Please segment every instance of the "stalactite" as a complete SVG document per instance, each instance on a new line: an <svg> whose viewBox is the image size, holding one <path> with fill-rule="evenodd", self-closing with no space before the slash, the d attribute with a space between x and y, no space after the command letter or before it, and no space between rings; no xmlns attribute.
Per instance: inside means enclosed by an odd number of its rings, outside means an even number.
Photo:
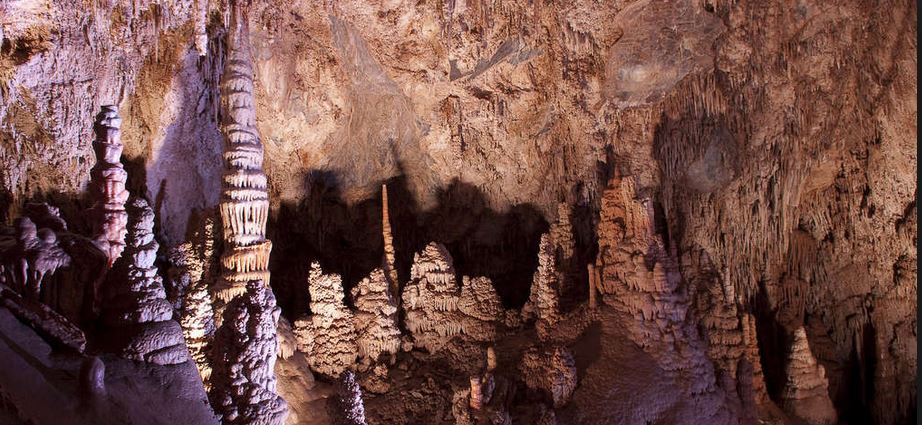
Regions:
<svg viewBox="0 0 922 425"><path fill-rule="evenodd" d="M89 190L93 205L90 211L93 228L94 241L99 249L107 254L109 268L118 259L124 249L128 216L125 210L125 203L129 195L125 187L127 174L120 162L123 148L120 136L121 119L115 106L105 104L97 115L94 129L96 136L93 147L98 162L91 170L91 178Z"/></svg>
<svg viewBox="0 0 922 425"><path fill-rule="evenodd" d="M272 291L262 282L252 281L246 284L246 292L229 303L224 311L223 325L217 330L214 341L214 368L211 378L212 387L209 396L213 409L222 415L224 424L254 424L283 425L288 414L288 405L277 393L277 384L274 369L277 357L278 344L276 330L280 314Z"/></svg>
<svg viewBox="0 0 922 425"><path fill-rule="evenodd" d="M102 322L110 329L105 335L111 338L112 348L120 355L126 358L160 364L177 364L186 362L189 358L181 327L172 318L172 306L167 300L161 278L154 263L159 246L153 235L154 213L143 198L136 198L130 202L129 212L127 248L109 275L102 305Z"/></svg>
<svg viewBox="0 0 922 425"><path fill-rule="evenodd" d="M35 223L28 217L20 217L14 221L13 234L0 242L0 282L17 291L28 299L39 300L40 298L45 277L52 274L58 269L70 265L72 260L63 249L54 231L47 228L38 229Z"/></svg>
<svg viewBox="0 0 922 425"><path fill-rule="evenodd" d="M249 30L243 2L232 0L230 25L227 36L227 55L224 74L221 81L222 120L221 127L225 139L224 150L225 170L223 175L220 208L223 228L224 250L221 260L223 267L222 278L215 291L216 297L225 302L244 292L247 281L258 280L269 286L269 275L268 265L272 244L265 238L269 207L266 176L263 171L263 148L256 125L253 72L249 41Z"/></svg>
<svg viewBox="0 0 922 425"><path fill-rule="evenodd" d="M208 44L207 23L209 4L209 0L195 0L194 43L199 56L206 56L208 53Z"/></svg>
<svg viewBox="0 0 922 425"><path fill-rule="evenodd" d="M382 233L384 244L384 249L385 263L384 261L385 272L389 282L391 294L399 294L399 286L397 272L395 265L395 250L393 244L393 239L391 225L389 215L389 207L387 185L383 183L382 188Z"/></svg>

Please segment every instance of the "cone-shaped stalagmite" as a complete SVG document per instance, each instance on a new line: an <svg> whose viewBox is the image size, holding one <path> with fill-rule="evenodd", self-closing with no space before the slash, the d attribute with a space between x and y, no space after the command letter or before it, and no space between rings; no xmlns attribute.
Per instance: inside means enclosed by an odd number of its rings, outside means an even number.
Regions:
<svg viewBox="0 0 922 425"><path fill-rule="evenodd" d="M810 348L804 327L799 327L795 332L792 344L788 353L788 361L785 371L787 380L781 394L781 406L786 412L810 425L829 425L837 423L837 413L830 399L828 391L828 383L823 366L819 365Z"/></svg>
<svg viewBox="0 0 922 425"><path fill-rule="evenodd" d="M130 202L129 234L124 255L110 274L105 293L102 314L103 321L109 330L106 334L112 341L112 348L123 357L160 364L176 364L186 362L189 357L181 329L178 323L172 319L172 307L166 299L164 288L154 263L159 245L154 238L153 231L154 213L143 198L137 198Z"/></svg>
<svg viewBox="0 0 922 425"><path fill-rule="evenodd" d="M225 163L220 204L220 211L222 219L224 247L222 258L223 272L215 292L216 297L225 302L244 292L246 282L257 279L269 285L268 262L272 243L265 238L269 206L266 176L263 171L263 149L256 125L253 70L248 35L249 31L242 1L232 1L231 15L227 38L227 56L224 73L221 83L222 117L221 127L225 142L224 157Z"/></svg>
<svg viewBox="0 0 922 425"><path fill-rule="evenodd" d="M356 334L353 315L343 302L344 295L341 277L335 274L325 274L316 261L311 266L309 277L310 306L313 314L295 321L293 330L298 340L298 349L307 355L310 366L316 372L331 377L337 377L348 368L354 365L357 355Z"/></svg>
<svg viewBox="0 0 922 425"><path fill-rule="evenodd" d="M115 106L107 105L102 107L94 126L96 137L92 145L97 158L97 164L92 168L89 189L93 204L90 214L92 222L94 243L108 256L108 264L110 268L123 251L125 244L126 227L128 218L125 209L125 203L129 194L125 188L127 174L120 162L123 148L120 138L121 119Z"/></svg>

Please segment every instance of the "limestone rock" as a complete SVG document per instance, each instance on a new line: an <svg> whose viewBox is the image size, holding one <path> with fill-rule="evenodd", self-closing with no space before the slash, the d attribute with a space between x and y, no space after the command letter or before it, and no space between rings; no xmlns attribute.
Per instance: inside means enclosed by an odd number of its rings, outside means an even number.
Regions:
<svg viewBox="0 0 922 425"><path fill-rule="evenodd" d="M396 300L391 295L387 277L382 269L374 269L369 276L359 282L352 290L352 298L356 311L354 315L358 352L359 357L368 362L376 362L381 354L387 353L393 356L399 351L401 334L397 324L397 311Z"/></svg>
<svg viewBox="0 0 922 425"><path fill-rule="evenodd" d="M94 228L94 240L98 247L107 254L110 268L121 254L124 248L128 216L124 207L129 195L126 189L127 173L120 162L123 148L120 135L121 118L114 105L103 106L96 118L94 129L96 137L92 145L97 158L96 164L91 171L90 192L94 203L90 213Z"/></svg>
<svg viewBox="0 0 922 425"><path fill-rule="evenodd" d="M552 401L555 408L559 408L568 402L577 385L577 374L575 362L572 354L568 349L560 346L548 349L532 348L526 351L519 367L523 379L529 388L546 393Z"/></svg>
<svg viewBox="0 0 922 425"><path fill-rule="evenodd" d="M311 266L308 281L308 286L311 298L311 316L298 319L294 324L294 332L298 340L298 350L305 354L311 367L316 372L331 377L336 377L355 365L358 352L355 318L352 313L345 305L343 300L344 296L341 276L334 274L324 274L318 262L313 262Z"/></svg>
<svg viewBox="0 0 922 425"><path fill-rule="evenodd" d="M278 345L276 331L280 310L276 305L272 291L259 281L253 281L247 284L245 294L232 300L225 310L223 323L216 333L214 343L214 362L209 397L215 410L223 416L223 424L250 424L254 423L278 425L284 424L288 411L287 403L277 393L277 385L274 368L276 362Z"/></svg>
<svg viewBox="0 0 922 425"><path fill-rule="evenodd" d="M340 377L337 383L336 399L333 404L333 423L337 425L367 425L364 404L362 397L362 393L353 371L345 371Z"/></svg>
<svg viewBox="0 0 922 425"><path fill-rule="evenodd" d="M837 423L837 413L829 397L827 380L824 367L818 364L811 351L804 328L800 327L795 330L792 343L787 358L787 365L785 369L786 380L781 393L781 407L786 412L810 425L829 425Z"/></svg>
<svg viewBox="0 0 922 425"><path fill-rule="evenodd" d="M111 272L105 289L102 316L103 322L108 329L106 335L111 338L112 348L120 355L130 359L161 364L177 364L186 362L189 358L182 330L178 323L172 319L173 310L166 297L161 278L154 263L159 245L153 236L154 214L143 198L136 198L130 201L127 245L122 257Z"/></svg>

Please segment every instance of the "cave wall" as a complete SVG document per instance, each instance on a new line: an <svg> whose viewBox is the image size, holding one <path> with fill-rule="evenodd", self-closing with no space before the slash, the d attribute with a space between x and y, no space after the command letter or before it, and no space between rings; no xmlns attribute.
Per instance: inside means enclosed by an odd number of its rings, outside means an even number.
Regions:
<svg viewBox="0 0 922 425"><path fill-rule="evenodd" d="M291 311L307 304L295 294L309 260L284 255L304 249L353 283L375 267L380 251L376 217L382 181L399 182L393 213L401 274L408 274L410 256L431 239L442 239L458 258L458 266L500 280L502 300L512 306L524 301L540 233L556 218L559 202L590 211L587 223L597 218L602 190L614 171L635 178L638 196L651 198L662 212L665 237L677 246L685 277L704 272L735 288L738 304L758 316L763 356L781 355L766 335L804 323L815 354L828 372L833 401L838 409L881 423L904 422L915 405L916 345L916 4L908 1L780 2L742 1L530 1L334 2L268 0L254 3L249 14L256 73L257 123L263 138L273 211L269 237L278 242L272 265L281 306ZM157 213L159 237L168 245L183 241L192 210L214 207L218 202L221 142L218 130L218 80L223 67L223 19L220 1L210 1L208 55L200 57L193 43L194 1L103 1L99 2L34 0L0 4L0 182L0 213L11 221L26 200L50 199L79 224L91 160L92 116L103 103L120 106L129 188L148 197ZM364 250L355 263L335 258L342 252ZM581 238L584 251L595 254L592 235ZM519 225L497 239L511 220Z"/></svg>

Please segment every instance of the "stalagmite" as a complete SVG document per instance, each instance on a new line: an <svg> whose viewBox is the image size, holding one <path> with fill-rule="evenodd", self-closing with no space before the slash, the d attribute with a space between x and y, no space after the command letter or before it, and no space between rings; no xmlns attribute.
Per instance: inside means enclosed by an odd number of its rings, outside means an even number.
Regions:
<svg viewBox="0 0 922 425"><path fill-rule="evenodd" d="M541 349L534 347L526 351L519 367L523 380L530 389L542 391L549 395L553 402L555 408L559 408L568 402L576 387L577 381L577 375L576 364L572 354L567 348L558 346L548 349Z"/></svg>
<svg viewBox="0 0 922 425"><path fill-rule="evenodd" d="M397 272L395 265L395 250L393 244L393 239L391 225L389 215L389 207L387 185L382 183L382 232L384 244L384 252L385 260L384 265L387 278L389 282L391 294L399 294L399 286Z"/></svg>
<svg viewBox="0 0 922 425"><path fill-rule="evenodd" d="M787 364L785 369L786 381L782 390L780 403L783 410L810 425L831 425L837 423L837 413L829 397L828 384L823 366L818 364L810 349L804 327L798 327L794 333L792 344L788 353Z"/></svg>
<svg viewBox="0 0 922 425"><path fill-rule="evenodd" d="M365 409L361 389L356 379L355 374L351 371L345 371L339 379L336 388L337 396L334 401L333 406L333 423L336 425L366 425Z"/></svg>
<svg viewBox="0 0 922 425"><path fill-rule="evenodd" d="M489 373L493 373L496 369L497 365L497 361L495 349L493 346L488 346L486 353L486 371Z"/></svg>
<svg viewBox="0 0 922 425"><path fill-rule="evenodd" d="M288 413L287 403L277 393L274 369L277 357L277 346L276 328L280 313L272 291L259 281L252 281L247 284L245 293L231 301L225 309L223 324L216 332L214 342L214 368L211 378L212 387L209 394L212 406L221 415L225 424L255 424L282 425Z"/></svg>
<svg viewBox="0 0 922 425"><path fill-rule="evenodd" d="M130 202L127 247L123 255L109 275L102 305L102 319L108 330L105 335L111 339L111 347L117 354L130 359L160 364L177 364L186 362L189 358L181 327L172 318L172 307L167 300L160 276L154 263L159 245L153 236L154 214L144 199L136 198Z"/></svg>
<svg viewBox="0 0 922 425"><path fill-rule="evenodd" d="M554 244L550 234L543 234L539 243L538 260L538 267L534 275L529 299L522 310L523 316L536 319L536 327L540 337L544 337L554 325L560 321L560 313L558 288L558 276L554 251Z"/></svg>
<svg viewBox="0 0 922 425"><path fill-rule="evenodd" d="M471 409L478 410L482 410L484 402L483 401L484 396L482 390L482 384L480 376L471 376L470 379L470 398L469 405Z"/></svg>
<svg viewBox="0 0 922 425"><path fill-rule="evenodd" d="M313 262L311 266L308 283L311 300L310 306L312 314L310 317L302 317L294 322L294 332L298 340L298 350L305 354L312 370L330 377L337 377L355 364L358 350L356 339L355 320L352 313L343 302L344 294L340 275L324 274L318 262Z"/></svg>
<svg viewBox="0 0 922 425"><path fill-rule="evenodd" d="M598 277L596 269L593 264L588 264L587 267L588 271L589 293L589 307L593 309L597 308L598 283L597 282Z"/></svg>
<svg viewBox="0 0 922 425"><path fill-rule="evenodd" d="M125 203L129 195L125 187L127 174L120 162L123 148L120 137L121 119L114 105L105 105L97 115L94 127L96 137L92 144L98 162L91 170L91 180L89 186L90 197L93 203L90 213L93 229L93 239L98 248L107 254L109 268L120 257L125 245L126 226L128 218L125 208Z"/></svg>
<svg viewBox="0 0 922 425"><path fill-rule="evenodd" d="M195 362L206 388L210 387L209 382L211 370L208 356L216 326L214 315L213 301L209 286L213 282L215 246L215 223L214 214L206 215L188 241L175 248L171 255L173 262L180 271L188 276L188 286L183 293L179 317L185 340L191 356Z"/></svg>
<svg viewBox="0 0 922 425"><path fill-rule="evenodd" d="M224 152L225 168L223 176L220 209L222 220L224 245L221 260L223 267L222 277L216 286L215 296L225 302L244 292L247 281L258 280L269 286L268 263L272 245L265 237L269 208L266 176L263 171L263 148L256 125L253 72L249 41L249 32L244 1L232 1L230 25L227 36L227 56L224 74L221 81L222 121L221 128L224 135Z"/></svg>
<svg viewBox="0 0 922 425"><path fill-rule="evenodd" d="M743 337L745 346L745 357L750 363L752 367L752 384L753 398L757 405L762 405L770 402L762 368L757 338L756 323L754 316L750 313L744 313L741 320L742 324Z"/></svg>
<svg viewBox="0 0 922 425"><path fill-rule="evenodd" d="M500 300L490 280L484 277L471 278L463 276L461 288L457 283L451 256L443 244L431 243L421 252L416 254L411 271L411 277L402 294L406 325L417 345L431 352L438 351L455 336L463 334L479 341L493 341L496 337L496 329L505 317Z"/></svg>
<svg viewBox="0 0 922 425"><path fill-rule="evenodd" d="M396 354L400 347L400 332L397 326L397 308L395 300L389 292L388 282L383 270L375 268L370 275L358 283L352 290L352 297L356 310L355 317L355 328L357 335L358 354L367 365L377 360L382 353Z"/></svg>

